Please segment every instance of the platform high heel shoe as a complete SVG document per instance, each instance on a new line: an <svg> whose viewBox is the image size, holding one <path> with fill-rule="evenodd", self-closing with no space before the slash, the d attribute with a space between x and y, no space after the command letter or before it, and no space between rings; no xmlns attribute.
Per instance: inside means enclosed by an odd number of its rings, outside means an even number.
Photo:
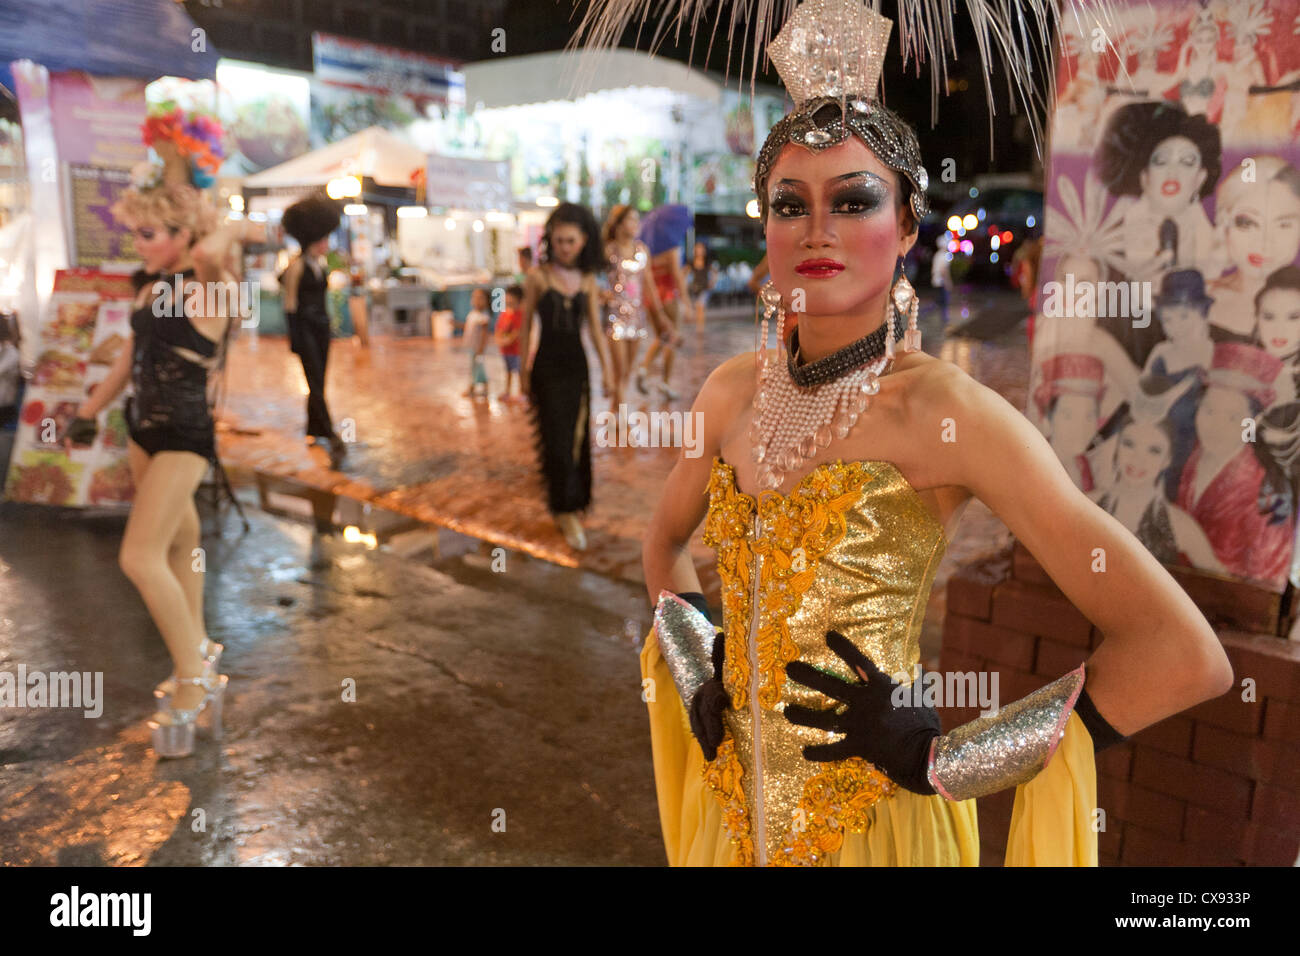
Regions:
<svg viewBox="0 0 1300 956"><path fill-rule="evenodd" d="M197 706L191 709L178 709L170 705L159 710L149 722L153 747L158 758L178 758L190 756L194 751L197 728L203 723L214 740L221 737L223 700L228 679L227 675L209 674L205 672L205 676L192 678L175 678L176 685L193 684L204 688L205 694Z"/></svg>
<svg viewBox="0 0 1300 956"><path fill-rule="evenodd" d="M203 667L203 676L217 673L221 657L224 651L224 646L205 638L200 647L200 653L204 656ZM174 672L154 689L154 695L158 702L160 709L165 708L169 703L171 695L175 692L176 673Z"/></svg>

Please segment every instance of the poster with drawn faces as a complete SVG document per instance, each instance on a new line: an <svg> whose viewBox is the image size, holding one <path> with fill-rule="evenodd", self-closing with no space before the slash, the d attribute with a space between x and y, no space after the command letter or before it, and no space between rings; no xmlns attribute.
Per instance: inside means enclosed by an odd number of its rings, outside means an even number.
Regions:
<svg viewBox="0 0 1300 956"><path fill-rule="evenodd" d="M1116 19L1069 17L1058 64L1056 106L1045 186L1046 211L1033 332L1029 416L1043 431L1072 479L1099 505L1132 530L1160 561L1282 590L1289 579L1300 586L1296 516L1300 469L1300 33L1300 0L1155 0L1115 10Z"/></svg>

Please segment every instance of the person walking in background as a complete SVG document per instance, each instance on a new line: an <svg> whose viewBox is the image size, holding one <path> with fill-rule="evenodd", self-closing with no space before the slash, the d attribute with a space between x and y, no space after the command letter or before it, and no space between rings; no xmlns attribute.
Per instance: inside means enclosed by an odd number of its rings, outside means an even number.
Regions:
<svg viewBox="0 0 1300 956"><path fill-rule="evenodd" d="M506 308L499 316L495 332L495 342L505 364L506 380L502 401L512 403L523 400L522 394L514 394L512 386L520 371L520 330L522 322L521 305L523 298L523 287L515 283L505 290Z"/></svg>
<svg viewBox="0 0 1300 956"><path fill-rule="evenodd" d="M613 370L600 313L600 299L596 276L607 267L598 226L589 208L564 202L548 217L539 253L540 264L530 271L525 282L520 342L529 343L535 313L541 325L537 352L525 361L520 380L531 401L541 468L547 489L548 507L567 543L575 550L584 551L588 543L577 513L589 507L592 495L589 372L580 330L585 326L601 363L605 394L614 394Z"/></svg>
<svg viewBox="0 0 1300 956"><path fill-rule="evenodd" d="M694 247L690 271L690 290L694 303L697 328L703 329L706 311L710 293L717 281L717 264L712 262L705 243L697 241Z"/></svg>
<svg viewBox="0 0 1300 956"><path fill-rule="evenodd" d="M609 267L606 275L607 289L604 294L606 325L616 390L610 398L613 408L622 403L624 390L634 367L640 342L647 334L647 316L651 317L657 329L663 329L667 323L654 284L647 280L651 254L646 244L637 238L640 225L640 214L631 205L621 204L613 207L605 223L602 236Z"/></svg>
<svg viewBox="0 0 1300 956"><path fill-rule="evenodd" d="M486 290L478 288L471 292L471 309L464 320L463 333L464 340L470 359L470 384L464 393L465 397L472 397L478 387L482 386L484 398L490 398L487 376L484 361L484 354L486 347L488 326L490 322L488 298Z"/></svg>
<svg viewBox="0 0 1300 956"><path fill-rule="evenodd" d="M280 277L291 351L299 355L308 387L306 435L317 443L328 443L331 467L338 470L345 455L344 443L334 430L325 395L326 375L331 339L331 323L326 307L327 272L322 259L328 247L328 237L339 225L341 214L338 204L323 196L312 196L291 205L282 216L283 229L300 245L300 250Z"/></svg>
<svg viewBox="0 0 1300 956"><path fill-rule="evenodd" d="M950 295L952 283L950 264L950 255L946 246L946 240L941 238L938 242L931 264L931 283L938 291L938 305L942 323L945 329L949 321L949 315Z"/></svg>
<svg viewBox="0 0 1300 956"><path fill-rule="evenodd" d="M644 360L636 373L636 386L644 395L648 390L646 379L659 355L663 355L662 378L655 384L665 399L674 400L680 396L669 384L676 349L681 343L680 331L681 309L691 300L682 264L682 249L693 218L686 206L666 203L644 216L641 235L651 254L651 275L666 322L658 337L651 341Z"/></svg>
<svg viewBox="0 0 1300 956"><path fill-rule="evenodd" d="M533 249L529 246L522 246L517 248L518 266L518 271L515 275L515 283L522 285L528 273L533 268Z"/></svg>

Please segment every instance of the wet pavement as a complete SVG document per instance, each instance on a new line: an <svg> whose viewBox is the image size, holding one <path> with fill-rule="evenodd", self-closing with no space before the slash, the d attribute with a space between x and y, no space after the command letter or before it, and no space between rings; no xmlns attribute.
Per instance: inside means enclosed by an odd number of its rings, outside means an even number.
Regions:
<svg viewBox="0 0 1300 956"><path fill-rule="evenodd" d="M352 418L357 438L341 474L300 438L304 387L301 370L281 339L246 337L231 353L220 444L252 526L245 535L236 514L204 504L208 633L227 647L221 670L231 675L222 740L201 742L193 758L158 762L148 745L151 688L170 670L165 649L141 602L115 561L124 519L0 503L0 671L102 671L105 703L100 718L62 710L0 710L0 864L658 864L663 862L636 652L650 617L639 568L640 538L676 449L594 448L595 501L586 523L592 548L580 555L567 549L545 510L525 413L516 406L463 399L467 361L458 345L426 341L335 342L328 385L336 424ZM1002 295L966 305L983 338L940 337L932 312L922 313L927 347L961 365L1022 407L1028 368L1015 300ZM674 378L683 398L664 407L685 410L708 371L729 355L752 346L750 321L716 317L700 336L691 328ZM986 510L971 506L939 574L923 640L923 655L937 655L945 578L957 564L1004 546L1007 531ZM313 534L313 517L349 527L359 543ZM695 555L707 587L716 587L711 554L696 538ZM494 389L501 377L500 361L488 356Z"/></svg>
<svg viewBox="0 0 1300 956"><path fill-rule="evenodd" d="M228 514L223 537L205 535L209 635L227 646L221 670L231 675L221 741L201 739L192 758L159 762L148 746L152 688L170 669L166 651L133 588L115 566L123 519L92 519L4 503L0 507L0 671L103 671L103 716L87 719L80 710L5 711L0 719L0 863L82 865L659 864L663 862L636 650L649 615L639 588L508 552L480 553L478 543L446 531L436 538L438 553L411 557L314 536L308 523L249 511L249 534Z"/></svg>
<svg viewBox="0 0 1300 956"><path fill-rule="evenodd" d="M364 349L353 340L335 340L331 349L327 394L336 427L355 440L341 472L330 471L325 451L307 445L304 436L306 382L299 363L282 338L246 334L234 344L228 363L218 447L237 483L257 474L278 476L571 567L580 567L623 580L641 582L640 545L664 480L680 452L674 448L593 447L593 505L584 520L590 548L579 554L568 547L548 514L526 408L498 401L505 376L500 357L491 352L486 360L493 398L473 400L462 396L468 381L468 358L458 342L406 339L375 339ZM920 323L927 350L956 363L1023 409L1028 378L1021 301L1013 292L972 288L954 297L947 336L933 304L924 304ZM668 402L656 393L627 400L631 410L687 412L706 376L726 358L755 347L751 310L734 309L712 315L701 333L690 323L672 375L681 398ZM968 509L937 578L922 645L926 655L937 654L944 584L955 566L1000 548L1008 540L1003 526L976 502ZM691 549L706 595L718 605L714 557L697 532ZM611 407L607 398L593 394L593 414ZM959 334L965 326L976 330L978 338ZM589 349L589 368L599 369Z"/></svg>

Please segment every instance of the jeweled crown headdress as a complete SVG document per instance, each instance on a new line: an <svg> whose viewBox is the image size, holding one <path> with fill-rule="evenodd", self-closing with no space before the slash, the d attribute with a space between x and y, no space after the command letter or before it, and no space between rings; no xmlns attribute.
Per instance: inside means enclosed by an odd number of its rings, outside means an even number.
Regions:
<svg viewBox="0 0 1300 956"><path fill-rule="evenodd" d="M808 0L799 6L768 48L768 54L795 103L794 110L774 125L757 158L753 185L764 216L767 208L766 180L785 144L795 143L817 151L837 145L856 134L886 166L908 179L911 209L918 223L928 212L928 174L922 163L916 136L910 125L875 100L893 22L856 0Z"/></svg>

